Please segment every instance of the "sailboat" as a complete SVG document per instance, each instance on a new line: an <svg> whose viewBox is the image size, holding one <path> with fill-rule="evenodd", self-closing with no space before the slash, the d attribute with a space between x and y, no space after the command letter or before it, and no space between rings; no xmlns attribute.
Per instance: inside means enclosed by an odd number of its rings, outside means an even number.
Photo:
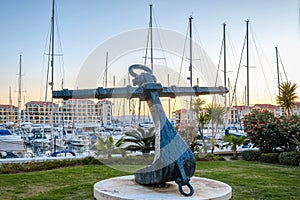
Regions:
<svg viewBox="0 0 300 200"><path fill-rule="evenodd" d="M14 152L24 153L25 151L24 145L24 141L21 137L21 135L15 135L7 128L1 125L0 130L0 158L9 158L11 154L12 155L15 155ZM20 130L21 124L21 79L22 59L22 55L20 55L19 60L19 93L18 102L19 106L18 121L19 130ZM6 123L6 126L10 125L14 125L13 121L8 123ZM10 99L10 106L9 104L11 110L11 96ZM12 112L12 110L9 111Z"/></svg>

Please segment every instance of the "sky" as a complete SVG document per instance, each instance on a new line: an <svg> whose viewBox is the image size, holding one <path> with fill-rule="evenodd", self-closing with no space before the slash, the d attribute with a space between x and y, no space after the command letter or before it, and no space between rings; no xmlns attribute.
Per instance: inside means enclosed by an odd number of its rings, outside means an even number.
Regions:
<svg viewBox="0 0 300 200"><path fill-rule="evenodd" d="M109 1L99 0L56 0L55 12L56 26L55 52L60 55L55 57L55 89L61 89L60 83L63 76L64 82L64 88L74 89L78 75L81 71L84 64L95 49L112 38L130 31L149 27L149 3L153 4L153 26L174 31L185 36L189 17L193 15L194 39L203 48L217 68L222 41L222 24L226 22L227 46L227 75L233 88L237 75L238 65L242 51L246 28L245 19L250 20L250 80L250 104L261 103L276 103L275 98L277 91L275 46L278 46L280 55L288 80L299 85L300 63L300 0L294 0L188 0L184 1L176 0L113 0ZM19 55L22 54L22 103L33 100L43 100L45 96L45 88L47 69L47 57L51 19L52 0L0 0L0 81L0 104L9 104L9 88L11 87L13 104L18 106L18 83ZM238 96L237 103L244 103L244 88L246 83L245 62L245 57L243 56L237 83ZM283 69L281 65L280 74L285 79ZM300 97L300 87L297 91Z"/></svg>

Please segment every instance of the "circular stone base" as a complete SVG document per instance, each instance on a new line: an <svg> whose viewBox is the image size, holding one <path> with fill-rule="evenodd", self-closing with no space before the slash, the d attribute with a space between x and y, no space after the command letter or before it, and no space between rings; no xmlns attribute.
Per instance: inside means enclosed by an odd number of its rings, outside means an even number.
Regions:
<svg viewBox="0 0 300 200"><path fill-rule="evenodd" d="M192 197L186 197L180 194L178 189L178 185L174 182L168 182L166 187L154 187L144 186L139 184L135 182L133 174L132 176L125 176L108 179L98 182L94 186L94 197L99 200L142 200L178 200L193 199L202 200L206 199L213 200L227 200L231 198L232 192L232 188L228 185L219 181L203 178L196 177L192 177L190 183L193 187L195 192ZM188 188L184 185L183 190L187 189L187 193L189 192Z"/></svg>

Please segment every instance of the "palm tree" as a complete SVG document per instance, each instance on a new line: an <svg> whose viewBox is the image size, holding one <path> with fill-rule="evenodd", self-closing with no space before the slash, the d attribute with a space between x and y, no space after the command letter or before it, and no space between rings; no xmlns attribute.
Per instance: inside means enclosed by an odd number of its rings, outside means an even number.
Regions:
<svg viewBox="0 0 300 200"><path fill-rule="evenodd" d="M225 134L224 139L223 137L224 142L228 142L228 144L224 146L231 146L231 150L233 151L233 158L237 158L237 147L241 145L246 145L250 142L246 138L242 136L238 137L234 135L231 134L227 136Z"/></svg>
<svg viewBox="0 0 300 200"><path fill-rule="evenodd" d="M208 114L212 127L212 134L211 147L212 145L211 153L213 154L215 142L216 141L215 138L217 132L216 132L219 126L219 125L223 123L223 117L225 113L225 108L218 104L212 104L208 106L207 110Z"/></svg>
<svg viewBox="0 0 300 200"><path fill-rule="evenodd" d="M296 83L293 84L289 81L285 81L287 82L283 82L279 87L280 95L278 95L276 99L278 104L280 104L286 111L288 115L290 114L293 107L295 101L298 97L296 93L296 91L297 87L298 87Z"/></svg>
<svg viewBox="0 0 300 200"><path fill-rule="evenodd" d="M202 140L203 146L205 152L207 151L206 147L206 143L204 139L204 134L203 132L204 126L209 120L209 116L207 110L202 107L204 104L205 106L205 100L204 100L200 98L196 98L193 103L193 110L196 116L196 120L198 125L198 130L200 134ZM198 134L196 134L195 138L194 138L192 143L190 146L192 151L195 150L196 150L196 143L198 138Z"/></svg>
<svg viewBox="0 0 300 200"><path fill-rule="evenodd" d="M138 128L135 130L130 131L126 132L124 136L117 141L116 146L121 148L125 150L134 151L140 151L144 154L142 155L147 155L151 152L149 151L155 150L155 128L153 127L148 130L146 130L142 128ZM125 145L128 144L127 146Z"/></svg>
<svg viewBox="0 0 300 200"><path fill-rule="evenodd" d="M115 148L116 146L114 144L114 140L112 136L108 136L105 140L102 138L98 136L97 135L97 140L96 147L98 151L94 154L99 155L102 153L104 153L109 158L113 157L112 156L112 152Z"/></svg>

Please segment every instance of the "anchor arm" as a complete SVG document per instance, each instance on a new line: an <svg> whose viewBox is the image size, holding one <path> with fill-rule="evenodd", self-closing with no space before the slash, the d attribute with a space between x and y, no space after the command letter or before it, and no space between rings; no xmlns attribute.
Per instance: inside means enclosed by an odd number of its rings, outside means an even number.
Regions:
<svg viewBox="0 0 300 200"><path fill-rule="evenodd" d="M99 87L95 89L83 89L73 90L65 89L61 90L53 91L53 98L61 98L65 100L72 99L78 99L95 98L99 99L112 98L125 98L129 99L134 98L139 98L144 101L143 94L148 90L157 90L159 97L169 97L174 98L177 96L195 96L213 94L224 94L228 92L228 89L222 86L218 87L201 87L197 86L191 87L176 87L178 86L163 87L158 83L151 83L149 84L144 84L138 87L134 87L130 86L118 88L107 88Z"/></svg>

